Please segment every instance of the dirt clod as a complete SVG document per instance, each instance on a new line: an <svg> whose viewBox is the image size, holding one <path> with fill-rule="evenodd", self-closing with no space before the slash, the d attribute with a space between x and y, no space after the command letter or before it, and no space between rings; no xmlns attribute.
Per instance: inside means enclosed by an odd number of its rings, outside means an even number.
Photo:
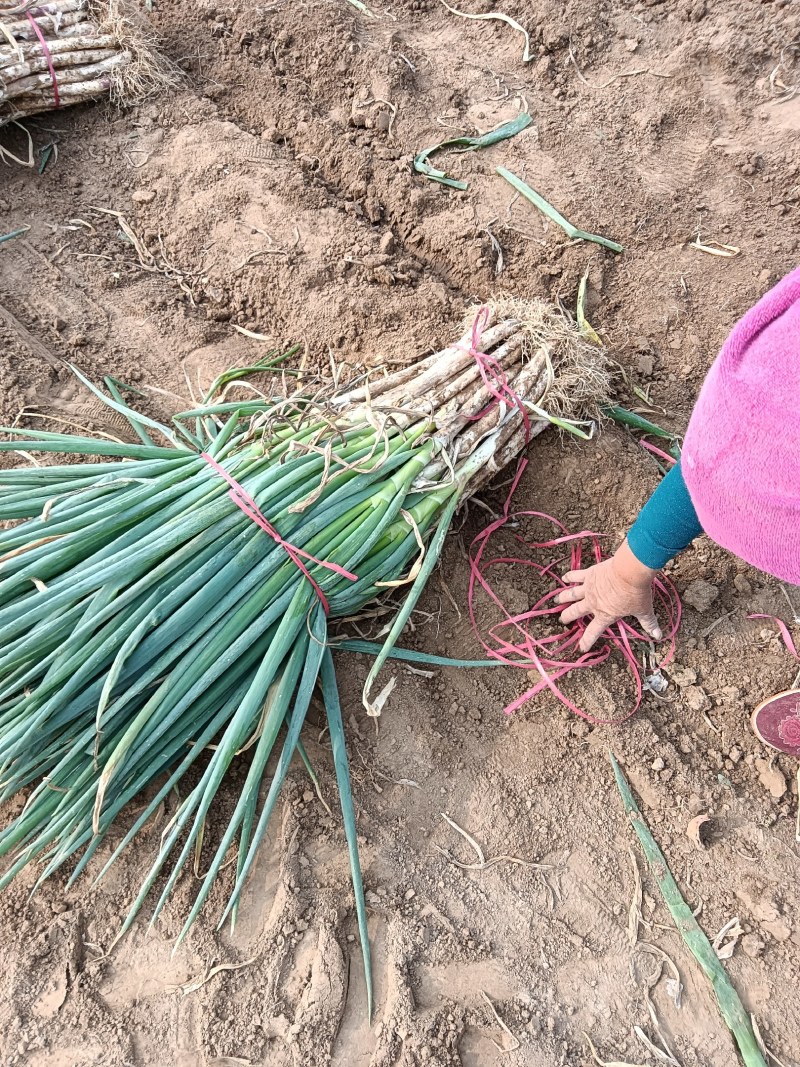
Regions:
<svg viewBox="0 0 800 1067"><path fill-rule="evenodd" d="M788 788L786 779L780 769L764 759L756 759L755 764L758 774L761 783L774 799L779 800L784 796Z"/></svg>
<svg viewBox="0 0 800 1067"><path fill-rule="evenodd" d="M692 686L697 682L697 671L690 667L675 666L671 670L670 675L675 684L681 688Z"/></svg>
<svg viewBox="0 0 800 1067"><path fill-rule="evenodd" d="M707 710L711 707L711 701L707 693L702 687L695 685L690 685L683 689L682 697L690 711L701 713Z"/></svg>
<svg viewBox="0 0 800 1067"><path fill-rule="evenodd" d="M741 948L745 955L753 959L757 959L761 955L764 950L765 946L764 942L755 934L750 933L744 935L740 942Z"/></svg>
<svg viewBox="0 0 800 1067"><path fill-rule="evenodd" d="M719 590L717 586L704 579L696 579L684 590L683 597L685 602L699 612L703 613L707 612L719 597Z"/></svg>

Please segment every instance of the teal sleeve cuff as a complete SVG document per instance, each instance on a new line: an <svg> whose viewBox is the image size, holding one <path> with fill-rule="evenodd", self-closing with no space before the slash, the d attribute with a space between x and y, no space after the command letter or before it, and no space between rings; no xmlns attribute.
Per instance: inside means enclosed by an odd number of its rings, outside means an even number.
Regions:
<svg viewBox="0 0 800 1067"><path fill-rule="evenodd" d="M643 508L627 537L629 547L638 560L646 566L655 569L661 568L703 532L683 478L680 463L676 463L664 478Z"/></svg>

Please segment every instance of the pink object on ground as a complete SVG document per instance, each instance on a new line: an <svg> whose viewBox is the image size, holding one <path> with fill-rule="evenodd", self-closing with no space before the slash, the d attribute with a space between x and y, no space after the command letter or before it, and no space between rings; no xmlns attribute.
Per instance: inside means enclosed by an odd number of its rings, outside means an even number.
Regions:
<svg viewBox="0 0 800 1067"><path fill-rule="evenodd" d="M792 584L800 584L800 267L788 275L737 323L709 372L694 409L684 443L681 465L686 484L703 529L714 541L760 569Z"/></svg>
<svg viewBox="0 0 800 1067"><path fill-rule="evenodd" d="M555 632L538 632L537 620L560 615L564 607L555 603L555 596L566 587L558 576L569 560L571 570L583 569L583 549L588 549L592 562L599 563L603 558L600 542L601 535L590 531L571 533L556 519L543 513L530 511L510 512L512 498L527 461L522 459L505 504L503 513L473 539L469 551L470 574L468 592L469 614L475 634L490 658L514 667L537 671L539 677L529 689L505 708L505 713L510 714L548 688L563 705L582 718L595 725L612 725L625 721L638 710L643 697L644 683L633 641L651 642L622 619L605 631L604 644L585 653L579 651L579 644L587 625L586 619L579 619ZM578 669L597 666L609 658L614 649L620 653L633 677L636 697L628 711L612 719L598 717L580 708L560 687L559 680ZM538 599L527 611L512 615L493 586L491 570L499 566L505 574L507 566L516 564L526 567L548 583L555 582L555 586ZM525 516L543 520L554 527L557 536L543 541L528 541L518 532L509 532L510 538L526 552L526 556L491 556L490 542L494 534L510 524L514 531ZM676 589L664 575L654 581L654 592L667 622L668 652L657 668L667 665L673 658L682 609ZM485 630L476 600L479 588L505 617Z"/></svg>
<svg viewBox="0 0 800 1067"><path fill-rule="evenodd" d="M761 741L771 747L789 755L800 757L800 690L791 690L776 695L765 701L756 708L751 719L753 730Z"/></svg>
<svg viewBox="0 0 800 1067"><path fill-rule="evenodd" d="M469 614L475 634L490 658L508 665L538 672L539 677L533 686L504 709L508 715L547 688L571 711L595 725L619 724L636 712L642 701L645 684L630 639L650 640L621 619L605 632L605 644L584 654L578 647L587 625L585 619L578 619L565 630L536 636L529 627L534 620L560 615L563 607L555 603L555 597L565 586L556 573L569 558L571 571L583 568L583 551L586 546L597 564L603 559L599 534L588 531L572 534L556 519L538 511L510 512L512 500L528 461L521 455L501 515L472 540L469 553L470 573L468 593ZM611 655L613 648L620 652L633 676L635 688L634 705L624 714L613 719L598 718L577 706L556 683L575 670L600 665ZM525 406L510 386L500 363L481 351L481 336L490 312L485 305L478 310L472 325L470 346L460 345L476 360L486 389L494 399L472 419L478 419L502 402L519 409L525 429L526 445L531 439L531 424ZM494 589L489 572L498 565L504 568L516 564L529 568L541 578L557 584L525 612L512 615ZM511 556L490 557L489 547L492 536L508 524L515 529L522 517L533 517L554 526L557 536L543 541L527 541L516 531L510 537L526 550L526 558ZM654 582L654 590L668 620L669 649L661 665L671 661L682 610L678 595L669 579L662 577ZM480 588L505 617L484 632L475 602ZM548 553L542 563L535 556L540 550ZM553 556L553 550L566 552L563 557Z"/></svg>

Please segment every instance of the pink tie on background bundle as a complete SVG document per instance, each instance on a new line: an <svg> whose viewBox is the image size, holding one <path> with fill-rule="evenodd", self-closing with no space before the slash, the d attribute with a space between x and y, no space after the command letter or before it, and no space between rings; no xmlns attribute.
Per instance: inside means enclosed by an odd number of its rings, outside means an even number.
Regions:
<svg viewBox="0 0 800 1067"><path fill-rule="evenodd" d="M46 62L51 80L54 102L56 109L60 108L60 93L52 55L46 40L35 18L35 14L41 14L38 10L35 12L30 10L26 12L27 18L42 49L42 52Z"/></svg>
<svg viewBox="0 0 800 1067"><path fill-rule="evenodd" d="M737 323L709 372L692 413L683 448L681 465L686 485L703 529L714 541L752 565L784 581L800 585L800 315L800 271L798 267L769 292Z"/></svg>

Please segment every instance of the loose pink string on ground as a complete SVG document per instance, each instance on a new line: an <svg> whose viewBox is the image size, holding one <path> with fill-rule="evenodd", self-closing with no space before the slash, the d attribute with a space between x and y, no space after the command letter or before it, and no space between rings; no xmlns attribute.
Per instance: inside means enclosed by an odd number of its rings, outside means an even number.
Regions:
<svg viewBox="0 0 800 1067"><path fill-rule="evenodd" d="M329 614L329 604L321 588L312 576L304 563L303 558L352 581L357 581L358 577L337 564L321 560L284 540L276 529L266 518L258 507L255 501L246 491L213 457L204 452L200 455L231 487L228 494L231 500L254 522L282 547L312 585L321 602L326 615Z"/></svg>
<svg viewBox="0 0 800 1067"><path fill-rule="evenodd" d="M55 108L60 108L60 95L54 66L50 50L38 24L36 21L32 12L28 10L27 17L41 46L51 79L52 85Z"/></svg>
<svg viewBox="0 0 800 1067"><path fill-rule="evenodd" d="M489 657L513 667L537 670L541 680L504 709L509 715L547 688L572 712L595 725L609 725L624 721L639 709L644 689L641 671L630 641L638 640L652 645L649 638L622 620L606 631L602 645L582 654L578 647L586 627L586 620L578 620L566 629L536 637L527 626L531 621L560 615L565 606L554 603L559 592L567 587L559 575L561 571L582 569L584 552L588 548L596 564L604 559L600 543L602 535L589 531L570 533L558 520L543 513L530 511L510 512L511 501L528 461L521 456L501 515L473 539L469 553L470 575L468 591L468 609L474 633ZM598 666L616 651L621 653L633 677L636 690L635 705L623 716L612 719L597 718L576 705L556 683L575 670ZM522 566L553 583L553 587L526 612L511 616L492 585L488 574L494 566L511 564ZM480 418L502 401L511 404L520 411L526 431L526 444L530 442L530 422L523 401L514 393L498 361L480 351L480 339L489 317L489 307L480 307L473 322L470 353L477 361L485 385L495 399L476 418ZM557 536L543 541L527 541L516 532L512 536L517 543L525 547L529 557L505 556L487 557L491 538L501 529L530 516L554 525ZM667 620L665 632L669 645L660 666L665 666L674 657L675 639L683 609L673 584L663 575L654 582L655 598ZM478 620L475 599L479 587L505 616L485 632ZM675 461L653 445L646 447L670 462ZM534 559L533 553L546 553L542 560Z"/></svg>
<svg viewBox="0 0 800 1067"><path fill-rule="evenodd" d="M558 593L568 587L559 576L561 571L582 569L587 548L594 563L602 561L601 535L590 531L571 533L556 519L541 512L525 511L511 513L506 511L474 538L469 551L470 574L468 598L469 612L474 632L488 656L514 667L538 670L540 680L504 709L509 715L547 688L571 711L595 725L608 725L624 721L638 710L643 696L642 674L631 641L652 642L624 620L605 631L603 643L586 653L581 653L578 646L586 628L586 620L577 620L565 629L539 635L532 633L529 624L534 620L558 617L565 607L554 602ZM604 663L615 650L621 654L633 677L636 691L635 703L624 715L610 719L597 717L582 709L561 690L557 683L572 672ZM491 568L510 564L526 568L540 578L553 582L553 588L539 599L527 612L511 615L490 581ZM488 556L490 540L500 529L531 516L552 525L558 536L540 541L529 541L516 532L511 535L527 551L527 558L509 555ZM670 580L662 576L654 582L655 599L668 623L664 628L669 649L659 665L664 666L672 660L682 610L678 595ZM482 590L505 617L485 631L479 622L475 601L478 589Z"/></svg>
<svg viewBox="0 0 800 1067"><path fill-rule="evenodd" d="M767 614L750 614L747 619L754 620L765 619L774 623L777 627L787 649L796 660L800 660L800 655L798 652L791 634L786 624L780 618Z"/></svg>
<svg viewBox="0 0 800 1067"><path fill-rule="evenodd" d="M644 440L642 440L638 443L645 449L658 457L672 467L677 461L675 458L651 443Z"/></svg>

